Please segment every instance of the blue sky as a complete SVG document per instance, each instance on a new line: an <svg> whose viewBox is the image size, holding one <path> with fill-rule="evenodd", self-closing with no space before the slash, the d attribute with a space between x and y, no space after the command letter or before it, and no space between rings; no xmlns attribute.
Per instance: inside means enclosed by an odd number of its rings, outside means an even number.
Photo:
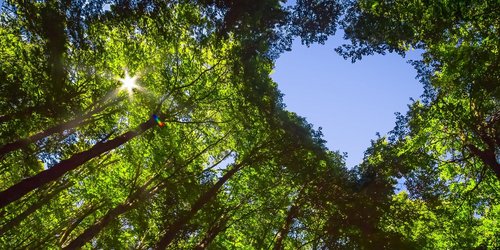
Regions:
<svg viewBox="0 0 500 250"><path fill-rule="evenodd" d="M323 127L324 138L328 141L327 145L330 149L348 153L347 166L352 167L360 163L363 158L364 151L370 144L370 140L376 138L376 131L383 135L392 130L395 124L395 112L405 113L411 97L417 100L423 91L423 87L415 78L416 72L407 60L419 58L420 53L412 52L405 58L395 54L368 56L352 65L351 60L345 60L334 51L337 46L343 43L342 34L335 35L324 45L314 45L308 48L299 41L295 41L291 52L286 52L277 60L274 72L271 76L278 84L279 88L284 94L284 102L289 110L295 112L304 117L317 128Z"/></svg>

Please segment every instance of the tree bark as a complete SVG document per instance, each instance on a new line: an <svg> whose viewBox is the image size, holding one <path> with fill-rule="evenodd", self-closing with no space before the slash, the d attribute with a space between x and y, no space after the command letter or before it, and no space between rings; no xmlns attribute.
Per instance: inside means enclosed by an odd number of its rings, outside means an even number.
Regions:
<svg viewBox="0 0 500 250"><path fill-rule="evenodd" d="M78 218L74 220L71 224L64 232L61 237L59 241L60 246L62 247L62 246L66 241L67 238L76 227L87 217L96 211L104 205L102 203L101 205L93 206L92 206L82 213Z"/></svg>
<svg viewBox="0 0 500 250"><path fill-rule="evenodd" d="M74 128L84 123L86 119L90 118L91 116L104 110L108 106L103 106L94 110L89 113L69 121L52 127L26 138L22 138L10 143L8 143L0 147L0 159L8 153L13 151L27 146L32 143L44 138L53 134L58 133L62 134L65 130Z"/></svg>
<svg viewBox="0 0 500 250"><path fill-rule="evenodd" d="M485 150L481 150L475 146L470 144L467 146L472 153L473 154L481 159L482 162L489 166L491 170L495 173L496 177L500 180L500 165L497 161L496 158L495 151L490 149Z"/></svg>
<svg viewBox="0 0 500 250"><path fill-rule="evenodd" d="M242 164L238 164L240 165L235 165L232 169L225 173L217 182L214 186L213 186L206 192L198 198L189 211L180 217L170 226L169 226L167 231L159 241L154 249L165 249L172 241L176 236L184 227L196 214L200 210L210 201L215 197L221 187L236 173L242 168Z"/></svg>
<svg viewBox="0 0 500 250"><path fill-rule="evenodd" d="M0 194L0 208L4 207L13 202L19 199L28 193L46 184L56 180L68 172L75 169L79 166L96 157L129 141L154 126L155 122L151 117L149 120L143 123L136 129L125 133L111 140L102 143L98 143L88 150L73 155L68 159L62 161L50 168L39 173L34 176L25 179L3 191Z"/></svg>
<svg viewBox="0 0 500 250"><path fill-rule="evenodd" d="M119 205L113 209L108 212L100 221L92 226L86 230L80 235L65 247L62 249L77 249L83 246L84 244L92 239L114 219L115 219L120 215L125 213L133 209L141 202L142 202L166 187L165 183L156 187L151 190L147 191L147 188L156 177L153 177L130 196L125 203ZM190 164L196 159L208 150L212 146L219 143L223 138L222 138L214 144L209 145L181 166L177 167L176 170L171 176L175 175L177 171ZM212 166L218 165L222 160L216 163Z"/></svg>
<svg viewBox="0 0 500 250"><path fill-rule="evenodd" d="M126 204L121 204L116 207L112 209L97 223L93 225L88 228L81 234L75 239L71 242L65 247L62 249L80 249L83 245L89 241L94 237L106 226L114 219L118 216L128 211L133 208L134 203L124 203Z"/></svg>
<svg viewBox="0 0 500 250"><path fill-rule="evenodd" d="M292 205L289 210L284 224L278 233L276 237L276 239L273 250L279 250L283 249L283 240L287 237L290 227L291 224L293 220L296 216L300 208L296 205Z"/></svg>
<svg viewBox="0 0 500 250"><path fill-rule="evenodd" d="M15 112L16 113L5 114L0 116L0 124L6 122L13 120L11 119L19 118L23 117L22 118L31 116L37 109L43 109L43 105L42 107L29 107L21 111Z"/></svg>
<svg viewBox="0 0 500 250"><path fill-rule="evenodd" d="M131 210L137 206L140 202L150 197L155 193L162 189L157 187L147 191L147 187L151 184L152 179L144 184L129 197L126 202L120 204L107 212L99 221L88 228L85 231L72 241L65 247L62 249L80 249L82 246L93 238L105 228L108 224L119 216Z"/></svg>
<svg viewBox="0 0 500 250"><path fill-rule="evenodd" d="M227 228L226 225L229 219L229 217L225 217L227 218L221 218L221 220L213 226L209 228L209 229L202 240L193 248L196 250L202 250L207 248L219 233L223 231Z"/></svg>
<svg viewBox="0 0 500 250"><path fill-rule="evenodd" d="M57 188L46 196L41 198L42 199L33 204L24 211L5 224L0 228L0 235L2 235L8 231L8 230L12 229L34 212L46 204L54 197L62 191L74 184L69 182Z"/></svg>

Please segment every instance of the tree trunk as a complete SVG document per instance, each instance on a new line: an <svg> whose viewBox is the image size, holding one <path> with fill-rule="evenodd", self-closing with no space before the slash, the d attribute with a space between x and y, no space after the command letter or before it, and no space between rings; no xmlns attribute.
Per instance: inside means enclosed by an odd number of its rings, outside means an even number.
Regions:
<svg viewBox="0 0 500 250"><path fill-rule="evenodd" d="M100 221L89 228L65 247L63 249L77 249L83 246L87 242L91 240L94 237L108 225L112 220L136 207L140 202L142 202L166 187L165 182L164 185L160 185L148 191L146 189L156 177L153 177L148 181L140 188L131 195L129 199L124 203L119 205L113 209L108 212ZM209 145L181 166L176 167L176 169L169 178L178 173L178 169L179 170L186 166L190 164L196 159L204 153L211 147L219 143L224 138L222 138L215 143L210 145ZM213 166L217 165L223 160L216 162Z"/></svg>
<svg viewBox="0 0 500 250"><path fill-rule="evenodd" d="M13 113L2 115L0 117L0 124L2 123L11 121L13 119L18 118L23 118L31 116L35 111L39 109L43 109L45 107L41 106L43 107L28 107L23 110Z"/></svg>
<svg viewBox="0 0 500 250"><path fill-rule="evenodd" d="M480 158L482 162L489 166L491 170L495 173L496 177L500 180L500 165L497 161L496 158L495 151L490 149L485 150L481 150L475 146L469 144L467 146L472 153L476 156Z"/></svg>
<svg viewBox="0 0 500 250"><path fill-rule="evenodd" d="M221 187L237 172L242 168L242 164L238 164L240 165L235 165L232 169L227 172L218 180L216 184L209 189L209 190L199 197L197 201L194 203L189 211L180 217L170 226L169 226L167 231L160 240L155 248L156 249L165 249L172 241L176 236L183 228L196 214L200 210L210 201L215 197Z"/></svg>
<svg viewBox="0 0 500 250"><path fill-rule="evenodd" d="M46 204L54 197L62 191L69 187L73 185L73 183L67 183L57 188L46 196L41 198L42 199L33 204L24 211L5 224L0 228L0 235L2 235L8 231L8 230L12 229L34 212Z"/></svg>
<svg viewBox="0 0 500 250"><path fill-rule="evenodd" d="M102 106L84 115L69 121L52 127L38 133L27 138L22 138L10 143L8 143L0 147L0 159L5 155L10 152L27 146L32 143L51 135L55 133L59 133L62 134L65 130L74 128L84 123L86 119L90 118L91 116L104 110L108 106Z"/></svg>
<svg viewBox="0 0 500 250"><path fill-rule="evenodd" d="M13 202L19 199L28 193L46 184L56 180L68 172L75 169L79 166L96 157L129 141L154 126L155 122L151 117L149 120L143 123L135 130L127 132L111 140L102 143L98 143L88 150L86 151L75 154L68 159L62 161L50 168L39 173L34 176L25 179L5 190L0 193L0 208L4 207Z"/></svg>
<svg viewBox="0 0 500 250"><path fill-rule="evenodd" d="M67 238L76 227L87 217L96 211L104 205L102 204L96 206L92 206L85 211L71 223L71 224L64 232L60 238L59 243L59 244L62 248L62 244L63 246L67 239Z"/></svg>
<svg viewBox="0 0 500 250"><path fill-rule="evenodd" d="M143 201L150 197L164 187L160 188L158 187L151 190L147 190L147 188L151 183L152 179L147 182L132 194L124 203L120 204L107 212L99 221L88 228L85 231L72 241L65 247L62 249L80 249L82 246L93 238L105 228L108 224L119 216L131 210Z"/></svg>
<svg viewBox="0 0 500 250"><path fill-rule="evenodd" d="M223 231L227 228L226 225L229 219L229 217L225 217L227 218L221 218L221 220L213 226L209 228L209 229L204 237L194 248L196 250L202 250L207 248L219 233Z"/></svg>
<svg viewBox="0 0 500 250"><path fill-rule="evenodd" d="M71 242L65 247L62 249L80 249L83 245L89 241L94 237L108 224L114 219L118 216L128 211L132 208L135 203L124 203L126 204L121 204L114 208L108 211L108 213L97 223L93 225L88 228L81 234L75 239Z"/></svg>
<svg viewBox="0 0 500 250"><path fill-rule="evenodd" d="M287 214L284 225L282 227L278 233L276 237L276 239L273 250L279 250L283 249L283 240L287 237L290 227L291 224L293 220L296 216L299 210L299 209L298 205L292 205Z"/></svg>

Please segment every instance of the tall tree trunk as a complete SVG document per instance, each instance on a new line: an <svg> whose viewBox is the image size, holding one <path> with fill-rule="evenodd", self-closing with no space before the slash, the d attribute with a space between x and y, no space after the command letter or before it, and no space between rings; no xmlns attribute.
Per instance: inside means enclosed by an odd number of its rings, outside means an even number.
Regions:
<svg viewBox="0 0 500 250"><path fill-rule="evenodd" d="M5 224L0 228L0 235L2 235L8 231L8 230L12 229L34 212L49 202L51 199L64 190L73 185L73 183L69 182L66 183L58 187L53 191L33 204L24 211Z"/></svg>
<svg viewBox="0 0 500 250"><path fill-rule="evenodd" d="M147 199L160 190L165 186L158 187L158 186L150 190L147 190L149 186L154 178L152 178L137 190L123 203L118 205L112 209L107 212L99 221L88 228L85 231L72 241L65 247L62 249L80 249L82 246L93 238L107 226L108 224L119 216L131 210L143 201Z"/></svg>
<svg viewBox="0 0 500 250"><path fill-rule="evenodd" d="M50 248L49 246L56 242L60 234L68 232L64 230L69 225L73 225L75 218L68 218L61 222L58 226L53 228L50 232L47 233L45 237L35 238L37 239L24 246L23 245L22 249L45 249ZM97 205L90 204L82 208L82 210L77 212L76 216L77 218L76 220L82 220L100 208L105 204L101 203ZM33 233L36 235L36 232Z"/></svg>
<svg viewBox="0 0 500 250"><path fill-rule="evenodd" d="M96 157L129 141L154 126L155 122L151 117L149 120L143 123L136 129L125 133L111 140L102 143L98 143L88 150L73 155L68 159L62 161L50 168L39 173L34 176L25 179L5 190L0 193L0 208L4 207L9 204L19 199L28 193L46 184L56 180L68 172L75 169L79 166Z"/></svg>
<svg viewBox="0 0 500 250"><path fill-rule="evenodd" d="M226 216L228 217L222 218L220 218L219 222L216 223L211 227L209 229L202 240L193 248L196 250L202 250L207 248L219 233L223 231L227 228L226 225L230 217Z"/></svg>
<svg viewBox="0 0 500 250"><path fill-rule="evenodd" d="M57 125L40 132L36 134L26 138L22 138L10 143L8 143L0 147L0 159L5 155L10 152L27 146L32 143L44 138L53 134L58 133L62 134L65 130L74 128L86 122L86 120L95 114L100 112L108 106L102 106L84 115L74 119Z"/></svg>
<svg viewBox="0 0 500 250"><path fill-rule="evenodd" d="M209 190L199 197L188 212L181 216L170 226L169 226L167 231L156 245L155 249L165 249L172 241L176 236L183 228L196 214L200 210L210 201L215 197L221 187L237 172L242 168L242 164L237 164L232 169L227 172L218 180L216 184L209 189Z"/></svg>
<svg viewBox="0 0 500 250"><path fill-rule="evenodd" d="M495 173L496 177L500 180L500 163L498 163L496 159L496 155L494 149L489 148L485 150L481 150L475 146L470 144L467 146L472 153L480 159L484 163Z"/></svg>
<svg viewBox="0 0 500 250"><path fill-rule="evenodd" d="M104 203L103 203L99 205L93 205L85 211L71 223L61 236L59 240L59 244L62 248L62 244L63 246L67 239L67 238L76 227L87 217L102 207Z"/></svg>
<svg viewBox="0 0 500 250"><path fill-rule="evenodd" d="M292 205L288 211L284 224L278 233L276 237L276 239L273 250L279 250L283 249L283 240L287 237L290 227L291 224L293 220L296 216L299 211L299 209L298 205Z"/></svg>
<svg viewBox="0 0 500 250"><path fill-rule="evenodd" d="M88 228L81 234L77 238L72 241L65 247L62 249L79 249L86 243L92 239L114 219L120 215L132 209L137 203L125 203L119 205L111 210L97 223L93 225Z"/></svg>
<svg viewBox="0 0 500 250"><path fill-rule="evenodd" d="M12 113L6 114L0 116L0 124L6 122L8 122L12 120L18 118L16 119L24 118L28 118L37 110L43 110L44 108L44 106L40 106L42 107L28 107L23 110Z"/></svg>
<svg viewBox="0 0 500 250"><path fill-rule="evenodd" d="M113 209L108 212L100 221L92 226L86 230L80 235L65 247L64 249L77 249L83 246L83 245L94 237L108 225L112 220L136 207L140 202L142 202L166 187L166 182L148 191L146 189L156 177L153 177L146 183L140 188L131 195L129 199L124 203L119 205ZM180 166L176 167L174 173L172 173L171 177L177 174L179 170L190 164L200 156L205 153L208 149L222 141L223 137L213 144L209 145L187 161L186 163ZM213 166L217 165L223 160L216 162Z"/></svg>

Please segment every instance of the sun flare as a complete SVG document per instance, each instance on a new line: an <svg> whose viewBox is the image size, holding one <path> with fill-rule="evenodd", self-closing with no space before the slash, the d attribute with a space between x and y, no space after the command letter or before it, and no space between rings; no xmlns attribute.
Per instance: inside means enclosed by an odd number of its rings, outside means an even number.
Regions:
<svg viewBox="0 0 500 250"><path fill-rule="evenodd" d="M118 79L122 84L120 88L120 90L126 90L128 93L130 98L132 96L134 88L135 89L141 90L140 86L136 84L137 78L138 80L138 75L135 75L131 77L128 72L129 71L125 71L125 76L124 78L120 78Z"/></svg>

